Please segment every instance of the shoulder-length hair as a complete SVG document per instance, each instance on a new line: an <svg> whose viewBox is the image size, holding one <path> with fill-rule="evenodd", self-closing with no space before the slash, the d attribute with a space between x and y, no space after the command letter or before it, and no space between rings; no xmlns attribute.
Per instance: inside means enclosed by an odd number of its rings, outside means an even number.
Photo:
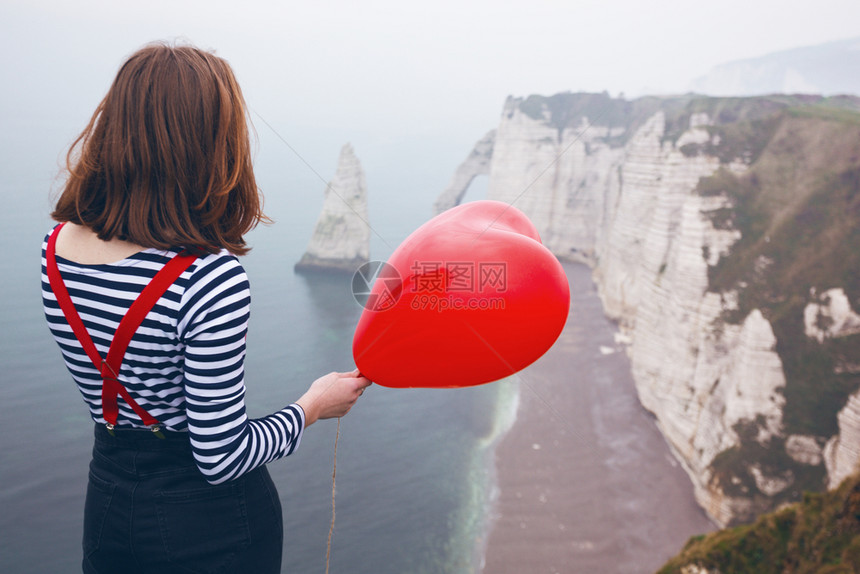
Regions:
<svg viewBox="0 0 860 574"><path fill-rule="evenodd" d="M148 45L133 54L121 67L105 98L101 101L86 128L73 143L66 157L68 177L51 217L59 221L69 221L86 226L104 240L121 239L146 247L165 249L180 247L211 254L223 248L239 256L248 252L243 236L261 221L268 221L262 210L262 199L253 174L246 104L229 63L215 55L190 46Z"/></svg>

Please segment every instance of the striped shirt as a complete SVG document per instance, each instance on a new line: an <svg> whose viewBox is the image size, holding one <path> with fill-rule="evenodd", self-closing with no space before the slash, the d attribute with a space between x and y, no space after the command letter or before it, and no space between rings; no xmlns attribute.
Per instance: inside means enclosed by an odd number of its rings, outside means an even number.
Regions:
<svg viewBox="0 0 860 574"><path fill-rule="evenodd" d="M237 258L226 251L198 258L174 283L151 310L129 343L118 378L134 400L170 431L187 431L197 466L208 482L218 484L238 477L259 466L291 454L299 445L304 427L304 411L295 403L261 419L248 419L246 414L244 373L245 341L250 311L250 286L244 270ZM56 256L57 264L73 303L100 354L105 358L118 324L139 293L176 252L147 249L114 264L84 265ZM58 304L48 280L46 266L47 237L42 246L42 297L46 319L66 364L96 422L104 424L101 400L102 377L75 337ZM140 418L123 399L119 398L117 428L145 428Z"/></svg>

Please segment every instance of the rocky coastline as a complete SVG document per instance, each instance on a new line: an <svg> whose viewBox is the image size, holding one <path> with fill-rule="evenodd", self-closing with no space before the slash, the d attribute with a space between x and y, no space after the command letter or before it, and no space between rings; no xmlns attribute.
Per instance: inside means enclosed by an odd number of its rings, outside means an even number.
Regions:
<svg viewBox="0 0 860 574"><path fill-rule="evenodd" d="M860 286L843 270L814 271L817 261L812 256L802 269L796 252L832 249L815 255L851 268L855 257L849 249L839 262L841 251L823 238L834 230L812 228L796 246L791 228L830 194L849 205L838 214L842 232L852 237L851 194L828 188L859 170L858 99L813 97L709 98L694 95L628 101L603 93L508 98L498 128L480 140L438 200L437 211L459 201L474 176L489 174L488 198L513 204L532 218L544 242L560 259L590 264L607 315L618 323L629 342L627 349L640 401L656 418L658 426L693 483L697 501L718 525L746 522L783 503L797 500L804 490L822 490L857 469L860 428L860 360L856 350ZM792 350L799 348L823 368L815 377L796 364ZM827 396L812 405L817 383L828 385ZM830 140L828 156L815 149Z"/></svg>

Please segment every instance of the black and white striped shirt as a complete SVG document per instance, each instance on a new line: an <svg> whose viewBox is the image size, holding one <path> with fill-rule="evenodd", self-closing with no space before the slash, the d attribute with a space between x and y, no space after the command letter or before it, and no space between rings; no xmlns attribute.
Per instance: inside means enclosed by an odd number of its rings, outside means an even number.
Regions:
<svg viewBox="0 0 860 574"><path fill-rule="evenodd" d="M128 346L118 378L136 402L161 423L167 431L188 431L195 461L208 482L216 484L236 478L261 465L291 454L299 445L304 427L304 411L295 403L267 417L250 420L246 416L244 375L245 341L250 310L250 285L242 266L236 257L225 251L198 258L164 294L144 320ZM60 273L79 314L100 354L105 357L119 322L139 293L176 252L148 249L113 264L84 265L56 256ZM46 273L46 239L42 246L42 293L45 316L67 366L96 422L105 423L101 402L101 376L73 334L53 293ZM144 427L137 415L120 397L117 428Z"/></svg>

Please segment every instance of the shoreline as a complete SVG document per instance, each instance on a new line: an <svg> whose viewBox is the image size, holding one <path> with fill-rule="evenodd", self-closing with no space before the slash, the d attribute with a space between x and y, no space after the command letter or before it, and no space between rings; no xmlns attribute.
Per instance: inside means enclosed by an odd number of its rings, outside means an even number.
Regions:
<svg viewBox="0 0 860 574"><path fill-rule="evenodd" d="M571 286L571 307L567 324L555 345L542 358L519 374L517 411L509 428L490 449L486 520L480 571L489 574L555 572L652 573L680 550L689 537L716 529L694 500L692 483L668 447L653 418L639 403L624 346L616 341L617 327L606 318L587 266L568 263L564 266Z"/></svg>
<svg viewBox="0 0 860 574"><path fill-rule="evenodd" d="M500 387L495 398L495 420L493 429L486 438L479 442L474 465L481 469L484 476L475 501L475 515L480 516L478 526L472 533L471 537L475 542L471 563L474 572L481 572L485 566L488 540L498 517L496 512L497 504L500 493L496 460L498 447L516 424L521 400L521 390L519 376L515 375L497 383Z"/></svg>

